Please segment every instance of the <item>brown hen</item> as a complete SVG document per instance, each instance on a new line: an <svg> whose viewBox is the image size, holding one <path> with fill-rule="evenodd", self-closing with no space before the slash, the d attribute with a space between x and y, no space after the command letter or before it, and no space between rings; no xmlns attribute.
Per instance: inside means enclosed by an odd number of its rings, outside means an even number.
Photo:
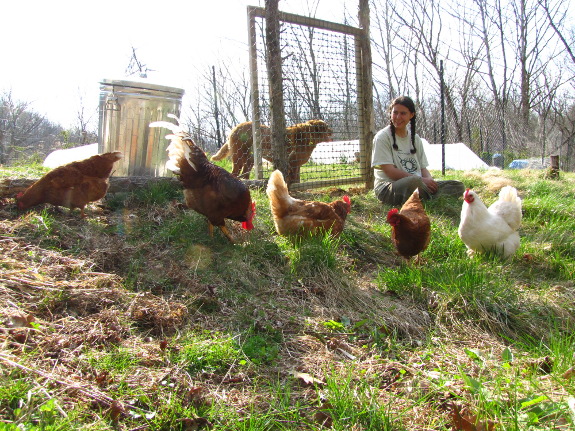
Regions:
<svg viewBox="0 0 575 431"><path fill-rule="evenodd" d="M267 192L276 230L280 235L304 234L309 232L314 233L321 231L331 231L332 235L337 236L342 232L346 218L351 209L351 202L348 196L343 196L343 198L329 203L296 199L289 195L287 185L282 174L279 170L275 170L271 175L268 182Z"/></svg>
<svg viewBox="0 0 575 431"><path fill-rule="evenodd" d="M419 196L419 191L417 188L398 211L395 207L388 212L387 221L392 227L392 234L391 239L398 253L407 260L418 255L427 248L430 240L430 221L424 209Z"/></svg>
<svg viewBox="0 0 575 431"><path fill-rule="evenodd" d="M70 163L56 168L45 175L16 197L18 209L26 209L44 203L49 203L53 205L66 207L72 210L78 207L81 211L81 218L85 217L84 208L88 203L96 201L102 198L106 195L109 185L109 177L112 171L114 163L122 158L122 152L116 151L93 156L87 159Z"/></svg>

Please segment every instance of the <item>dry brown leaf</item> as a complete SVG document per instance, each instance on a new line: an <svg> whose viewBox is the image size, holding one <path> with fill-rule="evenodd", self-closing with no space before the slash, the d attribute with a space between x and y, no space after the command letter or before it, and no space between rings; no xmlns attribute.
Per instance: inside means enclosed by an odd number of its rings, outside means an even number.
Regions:
<svg viewBox="0 0 575 431"><path fill-rule="evenodd" d="M537 371L546 374L550 374L552 370L554 362L553 360L554 359L549 356L545 356L545 357L538 358L530 362L530 366L536 370Z"/></svg>
<svg viewBox="0 0 575 431"><path fill-rule="evenodd" d="M103 371L101 372L96 374L95 376L96 384L100 387L104 386L105 385L110 381L108 372L107 371Z"/></svg>
<svg viewBox="0 0 575 431"><path fill-rule="evenodd" d="M111 405L110 410L110 416L113 422L118 422L121 416L121 415L125 413L125 409L123 405L120 401L116 400L114 400Z"/></svg>
<svg viewBox="0 0 575 431"><path fill-rule="evenodd" d="M451 414L454 430L459 431L494 431L496 423L490 420L483 423L477 423L477 418L475 415L469 414L462 415L459 407L455 404L451 404L452 409Z"/></svg>
<svg viewBox="0 0 575 431"><path fill-rule="evenodd" d="M571 379L574 375L575 377L575 366L568 369L568 370L563 373L562 377L565 379Z"/></svg>
<svg viewBox="0 0 575 431"><path fill-rule="evenodd" d="M186 398L187 402L197 408L206 404L205 393L205 387L196 386L189 389L186 394Z"/></svg>
<svg viewBox="0 0 575 431"><path fill-rule="evenodd" d="M31 314L21 315L23 314L15 314L10 316L9 317L9 326L13 328L31 327L31 323L35 320L34 316Z"/></svg>
<svg viewBox="0 0 575 431"><path fill-rule="evenodd" d="M21 328L16 328L18 329L13 329L9 331L9 333L13 340L15 340L17 343L24 344L26 343L29 335L30 335L28 330Z"/></svg>
<svg viewBox="0 0 575 431"><path fill-rule="evenodd" d="M292 373L295 378L297 379L306 386L317 385L323 385L326 384L322 381L314 377L307 373L297 372L299 371L293 371Z"/></svg>
<svg viewBox="0 0 575 431"><path fill-rule="evenodd" d="M164 339L160 341L159 346L162 351L165 351L167 347L168 343L169 342L165 339Z"/></svg>
<svg viewBox="0 0 575 431"><path fill-rule="evenodd" d="M213 424L203 417L197 418L187 418L181 419L183 426L183 431L197 431L203 429L203 428L210 429L213 427Z"/></svg>
<svg viewBox="0 0 575 431"><path fill-rule="evenodd" d="M325 402L314 414L314 422L318 423L327 428L332 428L333 420L329 412L329 410L333 408L329 402Z"/></svg>

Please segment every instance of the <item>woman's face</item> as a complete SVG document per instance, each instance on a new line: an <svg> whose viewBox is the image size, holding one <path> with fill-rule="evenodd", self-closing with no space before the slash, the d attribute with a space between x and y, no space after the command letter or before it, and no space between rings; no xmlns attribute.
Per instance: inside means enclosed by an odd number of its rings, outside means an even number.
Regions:
<svg viewBox="0 0 575 431"><path fill-rule="evenodd" d="M404 129L412 118L414 117L415 113L410 112L408 108L399 104L395 104L392 108L390 113L391 121L396 129Z"/></svg>

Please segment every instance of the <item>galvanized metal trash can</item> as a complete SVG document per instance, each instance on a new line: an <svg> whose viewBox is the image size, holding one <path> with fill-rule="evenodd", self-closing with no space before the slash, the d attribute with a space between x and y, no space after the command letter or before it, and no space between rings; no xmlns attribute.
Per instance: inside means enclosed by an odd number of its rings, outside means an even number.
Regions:
<svg viewBox="0 0 575 431"><path fill-rule="evenodd" d="M184 89L176 88L136 81L112 80L104 79L100 84L98 148L99 153L114 151L121 151L125 157L115 164L114 176L144 176L153 177L166 176L165 164L167 160L166 148L169 143L164 138L168 131L163 128L149 128L150 122L164 120L171 121L167 116L168 112L179 117Z"/></svg>

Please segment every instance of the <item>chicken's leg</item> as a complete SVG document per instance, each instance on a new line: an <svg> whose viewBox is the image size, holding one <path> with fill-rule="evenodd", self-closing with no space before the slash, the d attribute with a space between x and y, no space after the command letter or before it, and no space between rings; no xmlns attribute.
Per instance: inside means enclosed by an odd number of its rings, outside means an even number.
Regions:
<svg viewBox="0 0 575 431"><path fill-rule="evenodd" d="M231 243L234 243L234 241L226 226L224 225L220 226L219 227L224 235L226 236Z"/></svg>

